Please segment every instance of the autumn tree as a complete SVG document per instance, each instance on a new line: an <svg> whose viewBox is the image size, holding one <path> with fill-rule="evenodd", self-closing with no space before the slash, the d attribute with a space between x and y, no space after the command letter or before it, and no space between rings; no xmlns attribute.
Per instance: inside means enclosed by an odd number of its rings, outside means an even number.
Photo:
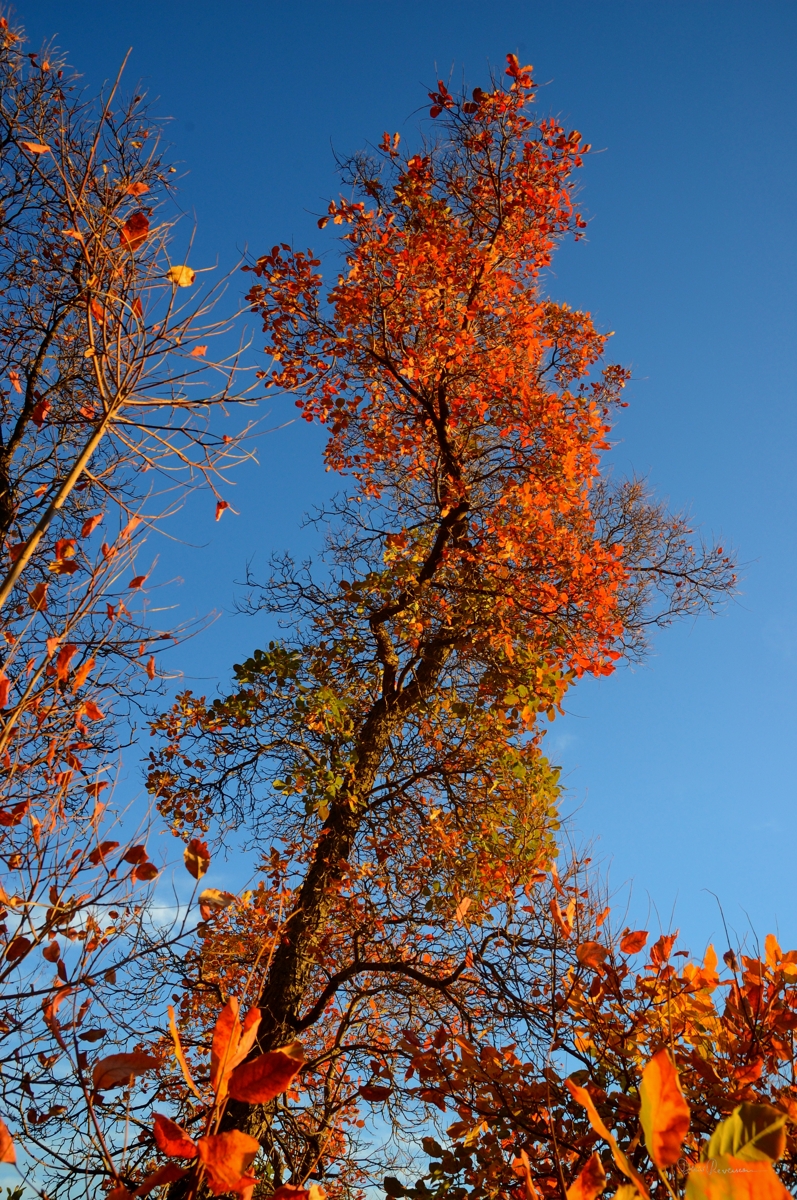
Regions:
<svg viewBox="0 0 797 1200"><path fill-rule="evenodd" d="M122 967L127 957L154 947L137 942L148 884L159 872L146 851L146 813L119 820L111 798L120 748L130 740L129 707L157 678L155 650L178 633L150 622L144 537L201 485L215 492L217 517L227 507L218 490L221 471L245 455L239 434L224 433L215 417L243 398L234 363L208 353L226 326L213 315L214 290L201 288L190 265L170 258L175 236L169 165L162 159L158 129L140 95L123 96L120 79L98 99L85 94L54 47L27 54L21 29L2 16L0 38L0 613L3 651L0 678L0 855L3 861L0 1041L3 1117L24 1138L27 1154L64 1162L71 1130L84 1137L87 1052L93 1038L127 1037L126 1018L142 991ZM117 1010L113 1030L87 1017L93 1010ZM69 1171L85 1172L84 1154L77 1149Z"/></svg>
<svg viewBox="0 0 797 1200"><path fill-rule="evenodd" d="M260 884L237 904L212 906L183 972L182 1031L198 1073L219 1008L229 995L260 1010L255 1055L274 1053L300 1036L307 1058L300 1093L264 1105L230 1097L218 1128L257 1137L265 1190L321 1174L342 1192L369 1179L368 1150L357 1151L362 1105L385 1104L406 1139L446 1097L398 1077L431 1038L439 1049L457 1036L488 1039L503 1018L491 1010L484 972L507 949L505 922L539 914L535 882L546 878L556 854L558 774L543 754L542 713L553 719L569 687L583 674L609 675L620 658L642 652L648 627L713 607L734 584L729 558L696 540L684 520L648 499L638 480L612 485L600 465L629 372L602 362L607 339L585 314L547 297L544 277L558 241L585 231L573 197L573 174L588 149L579 133L532 115L532 74L510 55L505 82L456 98L441 83L432 96L432 127L421 148L403 152L397 134L343 165L348 193L318 223L341 226L341 271L325 295L318 257L280 245L255 262L248 300L267 334L265 385L294 396L304 418L327 427L326 466L346 477L348 491L317 518L327 540L321 574L278 558L271 579L252 589L250 607L280 615L286 634L236 667L230 694L210 701L186 691L155 726L163 741L152 757L149 783L163 815L186 840L238 831L262 857ZM173 1185L171 1195L196 1195L206 1180L200 1163ZM202 1116L193 1100L183 1111L187 1129Z"/></svg>

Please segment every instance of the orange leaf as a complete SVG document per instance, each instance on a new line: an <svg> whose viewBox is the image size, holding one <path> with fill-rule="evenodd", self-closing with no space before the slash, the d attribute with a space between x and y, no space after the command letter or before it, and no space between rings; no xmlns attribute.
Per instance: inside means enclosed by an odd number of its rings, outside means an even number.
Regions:
<svg viewBox="0 0 797 1200"><path fill-rule="evenodd" d="M82 708L89 720L94 721L100 721L104 720L104 715L95 702L87 700L83 702Z"/></svg>
<svg viewBox="0 0 797 1200"><path fill-rule="evenodd" d="M159 869L151 862L145 862L136 866L132 874L133 878L140 881L150 881L159 875Z"/></svg>
<svg viewBox="0 0 797 1200"><path fill-rule="evenodd" d="M56 661L56 675L59 682L65 682L68 676L70 664L78 649L75 644L67 643L59 651Z"/></svg>
<svg viewBox="0 0 797 1200"><path fill-rule="evenodd" d="M79 689L85 682L97 662L93 656L82 664L76 671L73 677L72 688L73 693Z"/></svg>
<svg viewBox="0 0 797 1200"><path fill-rule="evenodd" d="M81 529L81 537L88 537L103 519L103 514L101 513L88 518L83 523Z"/></svg>
<svg viewBox="0 0 797 1200"><path fill-rule="evenodd" d="M581 1087L568 1078L565 1083L572 1096L586 1111L591 1126L595 1132L609 1144L615 1163L622 1172L635 1183L643 1196L648 1196L648 1190L640 1174L630 1162L607 1127L598 1113L593 1100L586 1088Z"/></svg>
<svg viewBox="0 0 797 1200"><path fill-rule="evenodd" d="M201 1100L202 1098L191 1075L187 1062L185 1058L176 1024L174 1008L170 1005L168 1008L170 1032L172 1037L176 1057L186 1083L194 1094Z"/></svg>
<svg viewBox="0 0 797 1200"><path fill-rule="evenodd" d="M195 1158L197 1153L196 1145L185 1130L178 1124L163 1114L154 1113L153 1135L156 1143L161 1152L170 1157Z"/></svg>
<svg viewBox="0 0 797 1200"><path fill-rule="evenodd" d="M783 954L780 946L774 935L770 933L765 937L765 954L767 965L771 967L776 967L782 958Z"/></svg>
<svg viewBox="0 0 797 1200"><path fill-rule="evenodd" d="M22 389L20 381L20 375L18 371L13 369L8 372L9 380L13 388L17 393L21 393L23 389Z"/></svg>
<svg viewBox="0 0 797 1200"><path fill-rule="evenodd" d="M145 668L147 676L151 680L155 678L156 672L156 667L154 655L151 655L148 660Z"/></svg>
<svg viewBox="0 0 797 1200"><path fill-rule="evenodd" d="M600 943L593 941L589 941L578 945L576 949L576 955L580 964L597 972L602 972L605 961L608 956L608 952Z"/></svg>
<svg viewBox="0 0 797 1200"><path fill-rule="evenodd" d="M210 854L207 843L195 838L190 841L184 850L184 859L187 870L198 881L208 870L210 863Z"/></svg>
<svg viewBox="0 0 797 1200"><path fill-rule="evenodd" d="M780 1180L769 1162L738 1159L731 1156L718 1156L706 1162L700 1162L694 1166L688 1177L684 1200L792 1200L791 1194Z"/></svg>
<svg viewBox="0 0 797 1200"><path fill-rule="evenodd" d="M155 1068L159 1065L158 1059L141 1051L113 1054L98 1061L94 1066L92 1075L93 1085L96 1090L103 1090L119 1086L127 1086L139 1075Z"/></svg>
<svg viewBox="0 0 797 1200"><path fill-rule="evenodd" d="M285 1091L297 1074L304 1062L303 1049L297 1041L287 1046L261 1055L236 1067L229 1080L229 1093L232 1098L250 1103L265 1103Z"/></svg>
<svg viewBox="0 0 797 1200"><path fill-rule="evenodd" d="M256 1139L238 1130L206 1136L199 1139L197 1146L199 1160L205 1168L208 1185L213 1195L219 1195L227 1191L236 1190L254 1159L260 1147Z"/></svg>
<svg viewBox="0 0 797 1200"><path fill-rule="evenodd" d="M47 584L40 581L28 595L28 601L30 608L34 611L46 611L47 607Z"/></svg>
<svg viewBox="0 0 797 1200"><path fill-rule="evenodd" d="M0 709L4 709L8 703L11 684L9 679L2 673L0 673Z"/></svg>
<svg viewBox="0 0 797 1200"><path fill-rule="evenodd" d="M144 194L150 190L148 184L139 181L128 184L123 190L127 194L137 196Z"/></svg>
<svg viewBox="0 0 797 1200"><path fill-rule="evenodd" d="M128 586L132 589L136 589L142 586L146 579L147 579L147 575L139 575L132 578Z"/></svg>
<svg viewBox="0 0 797 1200"><path fill-rule="evenodd" d="M216 504L215 516L215 520L219 521L223 512L230 507L229 503L220 499Z"/></svg>
<svg viewBox="0 0 797 1200"><path fill-rule="evenodd" d="M311 1185L310 1189L305 1189L297 1185L285 1184L277 1188L273 1193L269 1200L325 1200L326 1193L323 1188L316 1184Z"/></svg>
<svg viewBox="0 0 797 1200"><path fill-rule="evenodd" d="M226 1081L233 1068L233 1060L237 1052L241 1034L241 1028L238 1020L239 1004L237 998L231 997L222 1009L214 1028L211 1049L211 1060L210 1083L217 1096L226 1094Z"/></svg>
<svg viewBox="0 0 797 1200"><path fill-rule="evenodd" d="M133 213L123 225L120 234L120 241L123 247L132 251L136 249L145 241L149 231L149 222L145 213L138 211Z"/></svg>
<svg viewBox="0 0 797 1200"><path fill-rule="evenodd" d="M531 1178L530 1165L527 1153L523 1148L512 1164L514 1172L521 1176L524 1180L526 1200L540 1200L540 1195Z"/></svg>
<svg viewBox="0 0 797 1200"><path fill-rule="evenodd" d="M690 1111L681 1089L676 1068L668 1050L664 1048L657 1052L643 1070L640 1088L641 1108L640 1116L648 1150L654 1163L661 1168L674 1164L681 1155L682 1143L689 1129Z"/></svg>
<svg viewBox="0 0 797 1200"><path fill-rule="evenodd" d="M21 141L20 144L22 148L33 154L38 155L49 153L51 148L46 144L38 142L28 141Z"/></svg>
<svg viewBox="0 0 797 1200"><path fill-rule="evenodd" d="M668 935L662 935L652 947L650 953L650 959L653 964L660 966L668 960L673 946L678 934L677 929L674 934Z"/></svg>
<svg viewBox="0 0 797 1200"><path fill-rule="evenodd" d="M9 1131L4 1122L0 1118L0 1162L10 1164L16 1164L16 1154L14 1144Z"/></svg>
<svg viewBox="0 0 797 1200"><path fill-rule="evenodd" d="M207 349L207 345L197 345L191 350L190 355L192 357L202 357L206 355Z"/></svg>
<svg viewBox="0 0 797 1200"><path fill-rule="evenodd" d="M589 1159L576 1179L567 1190L566 1196L568 1200L596 1200L604 1190L606 1182L606 1175L599 1156L595 1151Z"/></svg>
<svg viewBox="0 0 797 1200"><path fill-rule="evenodd" d="M629 931L622 936L620 943L620 949L625 954L631 954L639 952L645 945L649 936L647 931L641 930L636 931Z"/></svg>
<svg viewBox="0 0 797 1200"><path fill-rule="evenodd" d="M173 1163L167 1163L148 1175L138 1187L134 1194L138 1196L146 1196L157 1187L175 1182L182 1178L187 1172L188 1168L182 1168Z"/></svg>

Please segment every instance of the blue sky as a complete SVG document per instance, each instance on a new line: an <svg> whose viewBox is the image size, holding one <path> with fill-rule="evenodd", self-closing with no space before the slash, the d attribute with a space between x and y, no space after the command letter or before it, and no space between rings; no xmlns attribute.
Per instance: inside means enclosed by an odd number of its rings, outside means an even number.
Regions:
<svg viewBox="0 0 797 1200"><path fill-rule="evenodd" d="M791 0L502 1L396 0L283 3L276 0L137 0L32 0L18 9L34 44L54 34L93 89L114 73L130 45L129 82L143 81L169 125L174 158L184 166L181 200L197 231L192 265L230 265L244 248L261 253L277 241L317 244L316 217L336 188L333 153L355 150L387 129L411 138L428 88L439 77L481 85L509 50L536 67L541 105L584 133L595 149L582 173L582 204L590 220L587 242L561 251L549 287L555 298L592 311L601 328L615 330L612 355L635 369L627 409L616 428L615 468L647 474L658 491L736 549L744 566L741 596L722 616L684 625L659 636L646 666L578 687L548 736L550 752L566 768L567 800L580 839L591 839L615 886L633 879L633 912L682 927L695 950L722 933L715 893L737 931L779 929L785 943L797 945L793 865L797 817L794 754L797 711L797 484L795 480L795 202L797 198L797 7ZM184 616L216 609L223 615L181 654L193 686L208 691L267 634L262 623L231 614L247 559L264 565L270 549L313 546L311 534L296 532L303 511L331 486L319 463L320 433L299 422L262 439L259 467L245 470L229 498L242 515L214 524L210 499L197 500L179 529L192 544L159 546L162 577L178 573L185 581L177 594ZM279 425L294 415L290 401L276 401L266 424Z"/></svg>

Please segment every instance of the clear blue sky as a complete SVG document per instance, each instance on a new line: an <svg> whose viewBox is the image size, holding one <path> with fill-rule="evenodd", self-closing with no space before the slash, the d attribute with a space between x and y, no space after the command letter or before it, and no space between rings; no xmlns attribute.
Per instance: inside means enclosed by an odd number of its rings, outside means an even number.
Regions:
<svg viewBox="0 0 797 1200"><path fill-rule="evenodd" d="M610 868L615 885L633 878L636 913L654 905L666 925L672 909L696 950L720 930L713 890L737 930L779 928L786 943L797 945L795 898L797 655L795 331L795 211L797 196L797 5L794 0L494 1L450 0L298 0L137 0L31 0L18 6L34 43L54 33L93 88L113 73L131 45L130 82L142 78L170 125L175 157L186 165L182 200L199 225L193 264L230 263L243 246L260 253L277 241L313 244L316 215L336 188L332 150L352 151L387 128L411 137L427 88L438 76L485 85L488 61L500 66L508 50L535 66L544 106L584 133L596 150L582 174L584 207L591 219L587 243L561 252L550 288L557 298L591 310L602 327L615 330L613 355L635 368L629 408L617 428L616 468L647 473L658 490L736 547L744 565L742 595L724 615L660 635L646 667L580 686L549 736L550 751L564 766L576 826ZM248 557L264 565L268 550L311 543L295 531L303 509L330 488L319 464L320 435L301 422L263 439L259 467L246 472L231 499L242 514L214 525L208 499L190 511L190 532L201 549L160 547L162 572L180 571L182 611L229 610ZM266 635L259 623L227 614L183 652L187 673L206 691ZM273 424L292 416L289 401L272 406Z"/></svg>

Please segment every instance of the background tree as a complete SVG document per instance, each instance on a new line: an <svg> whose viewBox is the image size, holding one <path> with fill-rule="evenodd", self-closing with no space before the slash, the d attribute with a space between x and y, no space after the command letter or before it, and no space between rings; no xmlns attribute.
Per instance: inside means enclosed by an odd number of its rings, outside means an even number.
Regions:
<svg viewBox="0 0 797 1200"><path fill-rule="evenodd" d="M429 1105L447 1105L437 1089L400 1087L396 1073L434 1028L441 1047L454 1032L486 1039L495 1025L479 965L506 942L507 914L539 916L533 885L555 857L557 774L543 755L539 713L554 715L568 687L584 673L609 674L621 656L641 652L647 626L710 607L734 585L729 558L694 541L684 521L647 500L640 483L600 483L600 459L628 372L614 365L595 375L606 341L587 316L545 297L542 279L558 240L585 227L573 204L572 175L586 149L579 134L527 115L534 88L529 70L509 56L508 83L456 99L441 83L432 98L437 127L419 153L402 154L396 135L343 168L354 196L333 203L320 223L344 225L342 271L325 301L317 258L279 246L256 262L249 299L269 336L267 384L296 394L304 417L328 425L327 465L351 479L351 491L319 519L328 536L325 572L318 579L283 557L250 606L281 614L290 634L237 667L234 691L210 703L187 692L156 725L165 742L153 758L149 784L176 833L245 831L246 842L263 853L263 881L241 909L209 919L188 965L184 1032L200 1051L226 993L256 1002L262 1014L254 1053L268 1053L301 1035L309 1058L301 1100L275 1100L265 1108L230 1100L221 1127L254 1133L266 1151L265 1178L297 1184L334 1162L341 1189L361 1182L368 1162L356 1154L357 1103L387 1100L406 1139L412 1118L425 1122ZM201 1176L190 1173L173 1186L177 1195L195 1191Z"/></svg>
<svg viewBox="0 0 797 1200"><path fill-rule="evenodd" d="M128 1036L127 1015L136 1009L144 990L122 969L125 961L146 949L141 923L146 884L159 873L146 852L147 813L120 818L109 800L121 746L130 739L129 705L157 676L153 649L176 633L150 625L142 537L178 508L190 490L207 485L216 495L218 517L226 506L217 491L221 471L246 455L240 437L224 434L213 416L243 398L233 360L215 360L208 352L226 326L213 316L214 291L195 287L195 270L170 258L173 230L168 166L161 157L158 131L140 95L123 98L118 81L100 98L85 96L53 46L27 55L21 29L0 19L0 509L2 656L0 686L0 855L3 861L0 1050L4 1115L34 1158L40 1153L68 1177L87 1170L84 1151L87 1050L93 1039ZM91 1022L90 1004L107 1019ZM78 1140L68 1154L70 1130Z"/></svg>

